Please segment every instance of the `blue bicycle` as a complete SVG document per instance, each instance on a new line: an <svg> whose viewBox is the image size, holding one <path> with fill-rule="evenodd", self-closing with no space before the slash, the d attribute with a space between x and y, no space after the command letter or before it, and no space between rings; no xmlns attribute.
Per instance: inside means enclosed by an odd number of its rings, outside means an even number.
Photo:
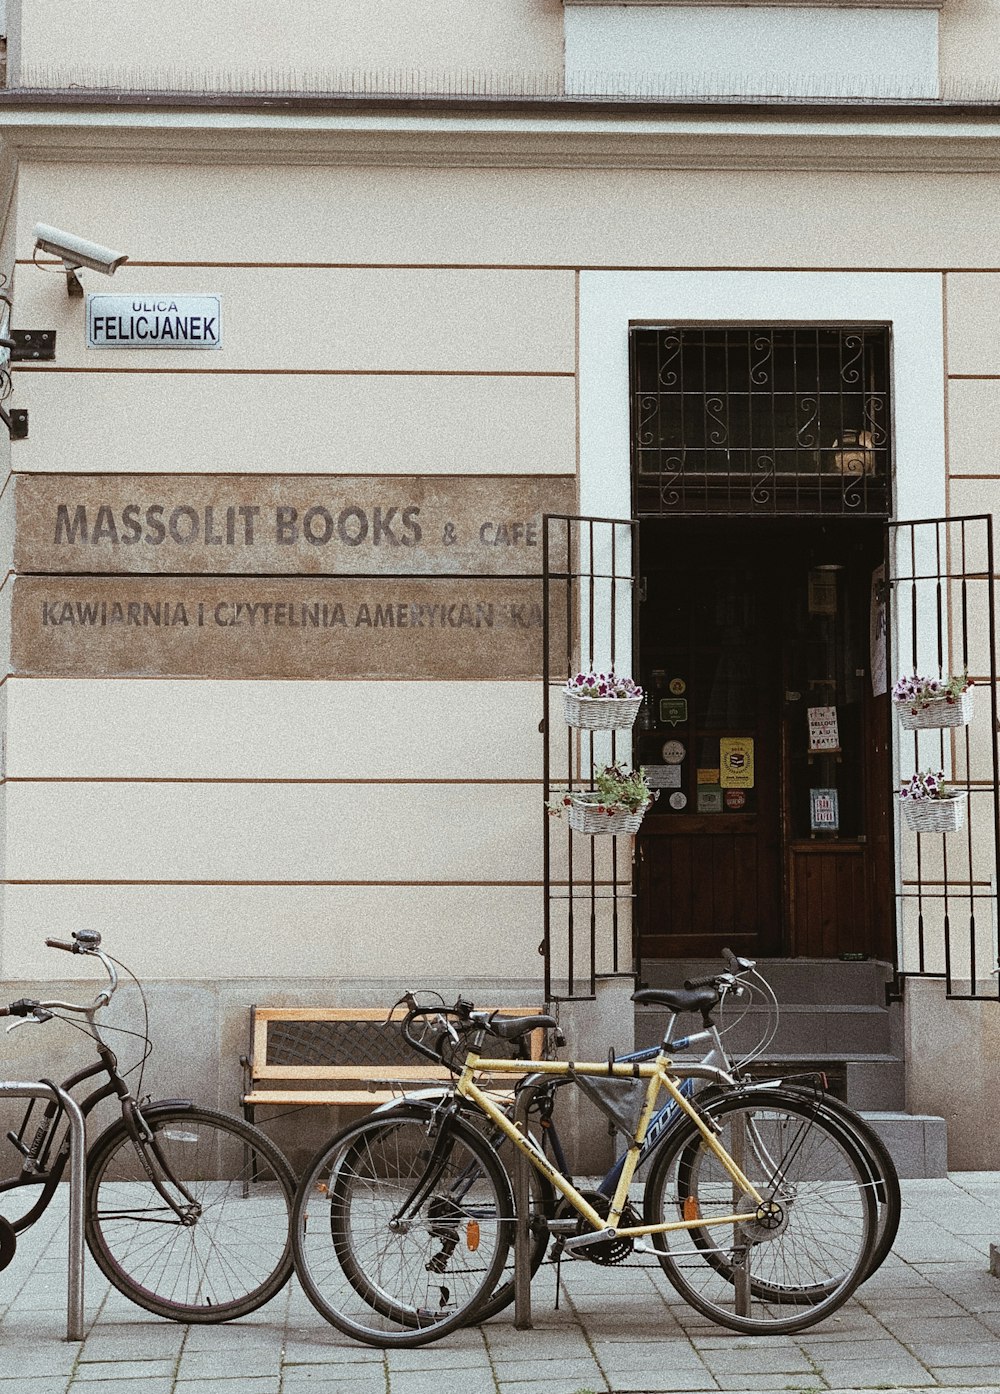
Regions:
<svg viewBox="0 0 1000 1394"><path fill-rule="evenodd" d="M822 1077L814 1074L751 1080L746 1067L769 1046L777 1024L778 1005L772 989L753 961L724 952L726 971L686 983L682 989L643 989L634 995L635 1002L665 1007L672 1013L665 1036L666 1048L696 1072L679 1086L686 1099L697 1099L700 1107L725 1110L729 1099L762 1099L776 1091L799 1102L804 1116L849 1150L877 1204L877 1229L865 1277L876 1271L891 1249L900 1222L901 1202L897 1172L883 1141L859 1115L826 1091ZM628 1136L645 1087L630 1088L630 1081L554 1078L528 1073L521 1085L535 1088L530 1118L534 1135L564 1175L569 1171L554 1119L557 1091L568 1083L578 1083L621 1132ZM553 1245L553 1258L560 1259L567 1241L580 1233L578 1215L565 1205L545 1177L531 1167L531 1270L534 1275ZM711 1014L729 999L756 996L770 1003L773 1015L758 1046L738 1059L727 1049L721 1029ZM471 1003L458 1003L455 1008L421 1008L425 1021L437 1022L437 1031L426 1051L460 1069L464 1055L461 1032L454 1024L471 1013ZM686 1122L678 1105L669 1099L652 1118L640 1147L639 1166L653 1162L652 1176L656 1177L656 1158L670 1154L669 1141ZM374 1111L389 1126L418 1109L430 1114L453 1096L440 1088L409 1094ZM694 1151L677 1165L675 1203L680 1217L688 1218L698 1195L698 1153ZM475 1321L484 1321L514 1301L512 1254L494 1294L476 1313ZM606 1213L624 1163L624 1153L595 1187L582 1192L599 1213ZM707 1229L692 1231L702 1259L724 1275L732 1261ZM577 1256L605 1265L624 1262L632 1248L612 1242L579 1249ZM702 1016L701 1029L675 1037L678 1018L688 1013ZM486 1137L510 1171L509 1143L489 1130ZM655 1059L659 1046L616 1057L619 1064ZM803 1302L802 1291L792 1295L768 1294L771 1300ZM748 1145L760 1152L768 1147L764 1140L751 1134ZM482 1128L484 1116L470 1112L467 1116ZM460 1174L450 1182L453 1191L464 1183ZM770 1159L759 1155L758 1160L770 1167Z"/></svg>

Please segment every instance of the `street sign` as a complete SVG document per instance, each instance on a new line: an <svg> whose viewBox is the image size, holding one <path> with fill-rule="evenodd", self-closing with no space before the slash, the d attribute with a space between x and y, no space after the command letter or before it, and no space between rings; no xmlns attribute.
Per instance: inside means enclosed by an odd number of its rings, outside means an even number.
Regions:
<svg viewBox="0 0 1000 1394"><path fill-rule="evenodd" d="M221 298L217 295L183 295L163 294L129 295L97 293L87 295L87 343L89 348L146 349L216 349L221 347Z"/></svg>

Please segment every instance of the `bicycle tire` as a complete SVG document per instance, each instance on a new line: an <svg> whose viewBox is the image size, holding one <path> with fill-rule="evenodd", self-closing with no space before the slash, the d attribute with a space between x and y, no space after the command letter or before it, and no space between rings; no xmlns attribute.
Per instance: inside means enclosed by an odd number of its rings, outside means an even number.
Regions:
<svg viewBox="0 0 1000 1394"><path fill-rule="evenodd" d="M115 1288L138 1305L162 1317L187 1323L219 1323L249 1314L271 1299L293 1274L289 1223L295 1190L295 1177L281 1152L262 1132L244 1121L205 1108L153 1107L142 1114L153 1135L153 1143L135 1143L123 1119L110 1127L95 1141L87 1159L86 1240L96 1263ZM185 1225L155 1189L149 1168L181 1206L188 1202L174 1183L179 1181L199 1208L195 1224Z"/></svg>
<svg viewBox="0 0 1000 1394"><path fill-rule="evenodd" d="M750 1284L753 1295L777 1304L794 1305L813 1305L834 1291L840 1282L841 1274L835 1274L812 1284L779 1284L756 1275L751 1276ZM861 1169L861 1182L874 1197L875 1193L865 1157L854 1136L843 1129L835 1117L825 1110L818 1099L810 1096L807 1105L811 1116L832 1135L840 1134L840 1141L850 1145L852 1161ZM703 1258L730 1282L734 1282L734 1267L729 1257L720 1249L709 1232L694 1230L691 1235ZM690 1144L678 1168L678 1217L686 1215L685 1201L697 1198L697 1184L692 1185L692 1174L695 1170L698 1154L697 1148ZM872 1269L868 1267L859 1282L864 1281ZM876 1207L876 1234L877 1238L878 1212Z"/></svg>
<svg viewBox="0 0 1000 1394"><path fill-rule="evenodd" d="M791 1093L814 1102L819 1109L829 1116L832 1123L847 1130L865 1163L868 1178L877 1206L876 1238L865 1280L879 1268L891 1250L901 1221L902 1201L898 1173L887 1147L871 1125L845 1103L827 1092L818 1092L815 1086L782 1079L771 1086L783 1093ZM698 1095L704 1104L725 1097L727 1093L714 1087ZM683 1126L681 1119L672 1127ZM746 1081L750 1087L760 1087Z"/></svg>
<svg viewBox="0 0 1000 1394"><path fill-rule="evenodd" d="M865 1278L870 1277L881 1265L892 1249L901 1220L902 1202L898 1173L891 1155L883 1140L871 1125L846 1103L829 1094L823 1094L821 1104L822 1108L829 1113L851 1133L867 1164L877 1207L876 1240ZM782 1089L806 1093L811 1091L799 1091L793 1082L782 1081Z"/></svg>
<svg viewBox="0 0 1000 1394"><path fill-rule="evenodd" d="M824 1319L846 1301L867 1272L875 1242L877 1211L864 1160L846 1131L823 1117L813 1102L789 1092L752 1090L726 1095L704 1106L717 1136L764 1198L778 1205L772 1229L748 1211L747 1220L730 1226L701 1226L651 1237L661 1266L674 1288L696 1310L719 1324L744 1333L792 1334ZM668 1134L655 1157L646 1190L645 1221L650 1224L733 1213L749 1203L734 1197L733 1183L693 1122Z"/></svg>
<svg viewBox="0 0 1000 1394"><path fill-rule="evenodd" d="M551 1236L546 1223L556 1213L556 1192L550 1181L532 1166L528 1167L528 1175L530 1198L530 1276L534 1277L545 1258ZM513 1179L514 1149L509 1140L484 1112L462 1100L459 1105L463 1119L476 1127L496 1153L507 1175L513 1194ZM514 1242L512 1238L499 1286L494 1293L476 1312L476 1322L482 1323L506 1309L515 1299L514 1264ZM400 1109L423 1108L429 1112L450 1097L445 1091L432 1095L427 1091L426 1100L409 1097L378 1109L378 1117L391 1116Z"/></svg>
<svg viewBox="0 0 1000 1394"><path fill-rule="evenodd" d="M498 1288L513 1234L513 1200L507 1174L481 1133L459 1117L402 1105L398 1109L359 1121L338 1133L315 1157L300 1181L291 1218L295 1270L311 1303L334 1327L352 1338L383 1348L421 1346L475 1321Z"/></svg>

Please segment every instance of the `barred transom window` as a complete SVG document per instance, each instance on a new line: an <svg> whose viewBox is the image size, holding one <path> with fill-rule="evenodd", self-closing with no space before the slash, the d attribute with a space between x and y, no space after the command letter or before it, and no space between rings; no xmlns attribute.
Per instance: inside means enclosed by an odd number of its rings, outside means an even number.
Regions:
<svg viewBox="0 0 1000 1394"><path fill-rule="evenodd" d="M630 333L633 451L638 515L722 512L761 514L800 513L889 515L891 468L891 416L889 392L889 330L887 326L633 327Z"/></svg>

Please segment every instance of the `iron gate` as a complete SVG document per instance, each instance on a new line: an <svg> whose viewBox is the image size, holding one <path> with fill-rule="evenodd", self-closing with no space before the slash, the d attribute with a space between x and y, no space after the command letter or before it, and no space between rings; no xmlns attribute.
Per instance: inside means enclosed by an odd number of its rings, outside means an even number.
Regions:
<svg viewBox="0 0 1000 1394"><path fill-rule="evenodd" d="M638 566L638 535L636 521L546 514L543 519L543 682L544 796L547 807L571 791L593 790L595 774L603 765L632 762L632 731L581 731L565 724L560 690L571 672L596 671L631 675L637 622L635 577ZM634 967L632 838L580 835L545 813L543 846L545 998L550 1001L593 997L598 974L632 972Z"/></svg>
<svg viewBox="0 0 1000 1394"><path fill-rule="evenodd" d="M1000 804L998 798L997 676L993 531L991 515L911 520L889 525L886 564L889 583L885 596L884 621L887 684L906 674L940 677L969 673L973 680L973 712L970 724L905 732L901 718L894 718L894 774L897 782L920 770L941 771L958 793L965 819L959 831L913 831L897 798L895 827L898 979L914 976L944 977L949 998L972 999L1000 996L997 968L997 882L1000 871Z"/></svg>
<svg viewBox="0 0 1000 1394"><path fill-rule="evenodd" d="M884 643L885 686L907 673L941 677L968 672L973 680L974 714L970 725L905 732L896 721L888 806L895 811L897 983L909 976L942 977L949 997L963 999L1000 998L998 967L998 877L1000 873L1000 821L994 549L991 515L923 519L888 525L883 605L873 604L873 670L878 643ZM564 724L559 690L572 670L632 672L637 621L638 521L547 514L543 521L543 677L544 795L547 806L570 790L590 790L602 764L633 761L631 731L579 731ZM575 837L567 824L545 816L543 840L545 999L593 997L597 975L635 970L632 845L613 837ZM921 832L909 828L896 797L900 780L925 768L939 769L964 798L965 819L958 832Z"/></svg>

